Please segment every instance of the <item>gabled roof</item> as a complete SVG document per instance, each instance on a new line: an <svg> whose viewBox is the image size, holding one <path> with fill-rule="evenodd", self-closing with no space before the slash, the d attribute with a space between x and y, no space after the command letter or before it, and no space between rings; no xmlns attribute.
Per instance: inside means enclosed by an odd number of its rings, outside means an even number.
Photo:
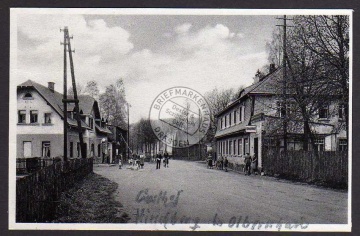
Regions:
<svg viewBox="0 0 360 236"><path fill-rule="evenodd" d="M95 128L100 132L108 134L112 134L112 133L109 129L105 127L101 127L95 123Z"/></svg>
<svg viewBox="0 0 360 236"><path fill-rule="evenodd" d="M18 89L21 88L27 88L31 87L35 89L46 102L63 118L63 112L61 108L63 104L62 103L62 97L63 95L55 91L53 92L48 88L33 81L29 80L25 82L19 85L18 84Z"/></svg>
<svg viewBox="0 0 360 236"><path fill-rule="evenodd" d="M217 114L215 115L217 116L221 115L236 104L238 104L242 99L248 95L260 94L265 95L270 95L279 93L282 90L279 90L279 84L282 80L282 70L283 69L279 68L274 71L275 72L270 73L262 78L261 79L260 81L249 86L240 91L238 98Z"/></svg>
<svg viewBox="0 0 360 236"><path fill-rule="evenodd" d="M63 101L62 103L63 96L62 94L56 91L51 91L49 88L30 80L29 80L19 85L18 84L18 89L25 88L34 88L47 103L59 114L62 119L63 117ZM94 102L95 104L95 99L90 96L86 95L82 95L78 97L79 99L79 104L80 110L82 110L84 114L90 114L93 108ZM76 126L77 126L77 123L75 119L72 119L68 117L68 121L69 125ZM67 111L72 111L74 108L74 104L68 104L68 108ZM90 128L86 123L82 121L81 123L82 127L86 128Z"/></svg>

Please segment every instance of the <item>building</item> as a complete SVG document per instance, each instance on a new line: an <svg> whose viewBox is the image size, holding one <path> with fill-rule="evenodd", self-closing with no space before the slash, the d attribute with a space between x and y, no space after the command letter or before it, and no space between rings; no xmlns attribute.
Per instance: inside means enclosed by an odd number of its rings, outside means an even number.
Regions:
<svg viewBox="0 0 360 236"><path fill-rule="evenodd" d="M63 140L64 136L63 127L63 102L62 104L63 95L54 90L54 82L49 82L47 87L30 80L29 80L17 86L17 110L18 114L17 133L17 158L38 157L52 157L63 156ZM107 124L101 118L98 103L94 98L82 94L79 98L79 105L84 142L86 143L86 156L91 157L100 157L102 162L111 161L106 159L109 154L109 147L108 136L112 132L107 128ZM68 120L67 121L68 134L67 153L68 157L72 158L81 156L79 138L77 127L76 117L74 104L68 104L67 109Z"/></svg>
<svg viewBox="0 0 360 236"><path fill-rule="evenodd" d="M243 164L243 156L247 153L258 156L258 162L260 169L262 166L263 153L271 148L284 149L283 120L284 112L287 112L288 121L287 126L287 150L303 150L304 125L295 113L296 109L289 109L290 105L296 105L290 98L286 110L282 104L282 100L279 87L282 83L282 69L277 69L271 67L270 73L265 76L256 80L254 84L242 90L236 100L232 102L223 110L216 115L217 119L216 146L217 157L226 156L231 163L238 164ZM347 150L347 146L346 131L344 123L344 107L340 101L339 96L328 94L326 98L327 102L320 106L317 112L314 112L314 116L310 125L316 135L315 144L318 151L343 151Z"/></svg>
<svg viewBox="0 0 360 236"><path fill-rule="evenodd" d="M109 162L111 163L115 162L117 158L121 155L126 159L128 150L127 149L128 145L127 144L127 130L119 126L112 125L108 125L108 129L112 132L108 134L109 150L109 158L110 158Z"/></svg>

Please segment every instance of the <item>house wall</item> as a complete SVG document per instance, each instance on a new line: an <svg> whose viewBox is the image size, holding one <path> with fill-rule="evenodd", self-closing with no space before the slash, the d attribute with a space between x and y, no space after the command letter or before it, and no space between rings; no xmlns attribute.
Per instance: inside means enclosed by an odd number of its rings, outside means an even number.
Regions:
<svg viewBox="0 0 360 236"><path fill-rule="evenodd" d="M63 134L17 134L17 158L23 158L24 156L24 142L27 141L31 141L32 151L32 157L41 157L42 155L42 142L46 141L50 141L50 157L64 156L63 155Z"/></svg>
<svg viewBox="0 0 360 236"><path fill-rule="evenodd" d="M36 91L32 89L24 90L25 91L18 92L17 97L17 110L26 110L26 124L17 124L17 134L63 134L63 121L60 116L60 115L56 113ZM30 124L30 110L38 110L38 124ZM51 113L51 124L44 124L44 113ZM31 92L33 99L29 100L22 99L27 92Z"/></svg>

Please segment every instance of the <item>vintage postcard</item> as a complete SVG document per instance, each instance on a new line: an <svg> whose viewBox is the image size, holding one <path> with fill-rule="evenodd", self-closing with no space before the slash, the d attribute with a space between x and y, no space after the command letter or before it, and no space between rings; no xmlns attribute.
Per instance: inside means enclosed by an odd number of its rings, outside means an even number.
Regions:
<svg viewBox="0 0 360 236"><path fill-rule="evenodd" d="M9 229L48 229L230 231L351 231L352 221L351 205L352 69L352 10L265 10L216 9L121 9L11 8L10 13L10 32Z"/></svg>

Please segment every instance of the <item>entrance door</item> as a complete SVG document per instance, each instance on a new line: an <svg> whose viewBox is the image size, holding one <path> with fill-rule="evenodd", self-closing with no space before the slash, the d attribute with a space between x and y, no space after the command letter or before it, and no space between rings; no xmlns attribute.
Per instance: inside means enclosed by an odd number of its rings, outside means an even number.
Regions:
<svg viewBox="0 0 360 236"><path fill-rule="evenodd" d="M258 138L254 138L254 153L257 158L258 158Z"/></svg>
<svg viewBox="0 0 360 236"><path fill-rule="evenodd" d="M23 143L24 153L24 157L27 158L31 157L32 155L32 145L31 141L26 141L24 142Z"/></svg>

